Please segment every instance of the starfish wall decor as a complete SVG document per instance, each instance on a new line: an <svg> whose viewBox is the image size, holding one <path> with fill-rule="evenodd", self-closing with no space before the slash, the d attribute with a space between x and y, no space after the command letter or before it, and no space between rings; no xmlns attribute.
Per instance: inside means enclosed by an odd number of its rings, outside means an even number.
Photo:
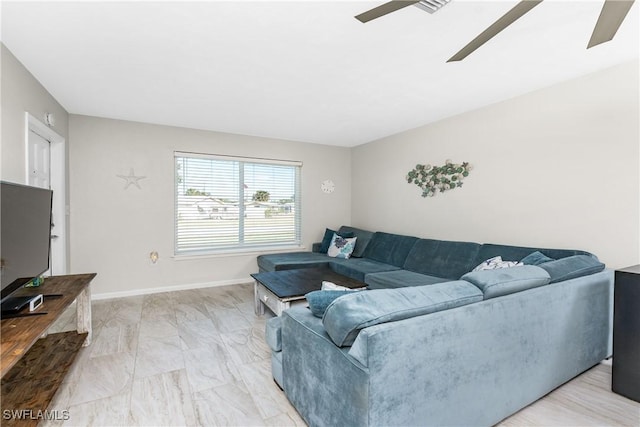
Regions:
<svg viewBox="0 0 640 427"><path fill-rule="evenodd" d="M145 176L136 176L132 167L129 172L129 175L115 175L118 177L124 179L126 183L125 184L124 189L126 190L130 185L134 185L139 189L141 189L139 182L141 180L147 177Z"/></svg>

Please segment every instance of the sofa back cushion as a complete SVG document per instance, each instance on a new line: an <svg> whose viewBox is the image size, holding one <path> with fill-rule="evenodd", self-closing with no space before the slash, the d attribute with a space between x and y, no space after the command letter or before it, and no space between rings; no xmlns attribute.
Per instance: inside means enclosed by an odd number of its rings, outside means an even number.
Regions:
<svg viewBox="0 0 640 427"><path fill-rule="evenodd" d="M369 243L373 236L374 232L369 231L349 226L342 225L338 231L338 234L344 237L355 237L357 238L355 247L350 257L360 258L364 256L363 255Z"/></svg>
<svg viewBox="0 0 640 427"><path fill-rule="evenodd" d="M432 285L356 292L343 296L335 300L327 307L323 319L323 323L325 330L333 342L340 347L352 345L360 330L375 325L427 314L477 302L483 300L483 294L476 286L464 281L452 281Z"/></svg>
<svg viewBox="0 0 640 427"><path fill-rule="evenodd" d="M550 282L550 275L543 269L537 266L529 265L524 265L508 268L488 270L482 270L468 273L462 276L461 280L467 281L478 287L484 294L484 299L488 299L510 294L545 285Z"/></svg>
<svg viewBox="0 0 640 427"><path fill-rule="evenodd" d="M520 260L524 265L538 265L547 262L553 261L555 260L545 255L539 251L535 251Z"/></svg>
<svg viewBox="0 0 640 427"><path fill-rule="evenodd" d="M402 268L409 253L418 239L417 237L400 235L381 232L375 232L364 253L364 257L369 259Z"/></svg>
<svg viewBox="0 0 640 427"><path fill-rule="evenodd" d="M540 264L539 267L545 270L549 273L551 279L551 283L554 283L575 278L597 273L605 269L605 265L598 260L595 256L589 255L576 255Z"/></svg>
<svg viewBox="0 0 640 427"><path fill-rule="evenodd" d="M403 267L406 270L428 275L450 279L457 279L464 274L472 269L481 245L476 243L468 242L463 242L445 241L429 239L419 239L415 244L409 253Z"/></svg>
<svg viewBox="0 0 640 427"><path fill-rule="evenodd" d="M532 252L539 251L545 255L555 260L576 255L591 255L590 253L578 250L550 249L545 249L494 244L483 244L480 248L473 264L475 266L489 259L500 255L504 261L519 261L531 254Z"/></svg>

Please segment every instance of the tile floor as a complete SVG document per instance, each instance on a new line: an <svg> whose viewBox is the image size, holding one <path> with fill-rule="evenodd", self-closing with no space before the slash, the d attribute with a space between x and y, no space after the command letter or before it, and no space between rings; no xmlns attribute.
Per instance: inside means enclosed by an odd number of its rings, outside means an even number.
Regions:
<svg viewBox="0 0 640 427"><path fill-rule="evenodd" d="M70 420L43 423L48 426L163 426L167 425L240 426L305 426L304 422L271 378L270 353L264 339L265 322L272 314L261 317L254 316L252 283L230 286L182 291L108 300L94 301L92 305L94 339L92 345L82 350L49 409L69 411ZM599 365L502 422L500 426L544 426L593 425L640 426L640 404L610 392L611 366ZM54 326L51 331L75 330L75 307L71 307Z"/></svg>
<svg viewBox="0 0 640 427"><path fill-rule="evenodd" d="M264 340L265 321L271 316L254 316L252 284L229 286L167 293L92 302L94 336L92 345L82 350L49 409L69 410L70 420L53 422L46 425L120 426L125 425L225 425L252 426L265 425L290 426L306 425L271 378L270 352ZM75 311L68 310L50 332L75 329Z"/></svg>

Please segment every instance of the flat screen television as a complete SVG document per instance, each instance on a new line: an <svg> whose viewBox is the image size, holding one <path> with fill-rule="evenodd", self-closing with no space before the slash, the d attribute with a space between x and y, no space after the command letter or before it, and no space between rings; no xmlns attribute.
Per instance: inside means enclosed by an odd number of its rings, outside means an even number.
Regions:
<svg viewBox="0 0 640 427"><path fill-rule="evenodd" d="M0 181L0 252L1 300L5 301L10 294L49 269L51 230L52 190L45 189Z"/></svg>

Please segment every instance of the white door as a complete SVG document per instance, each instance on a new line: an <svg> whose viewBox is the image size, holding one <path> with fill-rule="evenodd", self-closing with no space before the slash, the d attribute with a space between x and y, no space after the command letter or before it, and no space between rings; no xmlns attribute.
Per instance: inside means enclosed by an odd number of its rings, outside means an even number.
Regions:
<svg viewBox="0 0 640 427"><path fill-rule="evenodd" d="M44 275L61 275L66 274L66 224L65 185L64 139L48 128L31 117L27 117L27 180L29 185L53 190L52 217L52 235L50 257L50 268Z"/></svg>

